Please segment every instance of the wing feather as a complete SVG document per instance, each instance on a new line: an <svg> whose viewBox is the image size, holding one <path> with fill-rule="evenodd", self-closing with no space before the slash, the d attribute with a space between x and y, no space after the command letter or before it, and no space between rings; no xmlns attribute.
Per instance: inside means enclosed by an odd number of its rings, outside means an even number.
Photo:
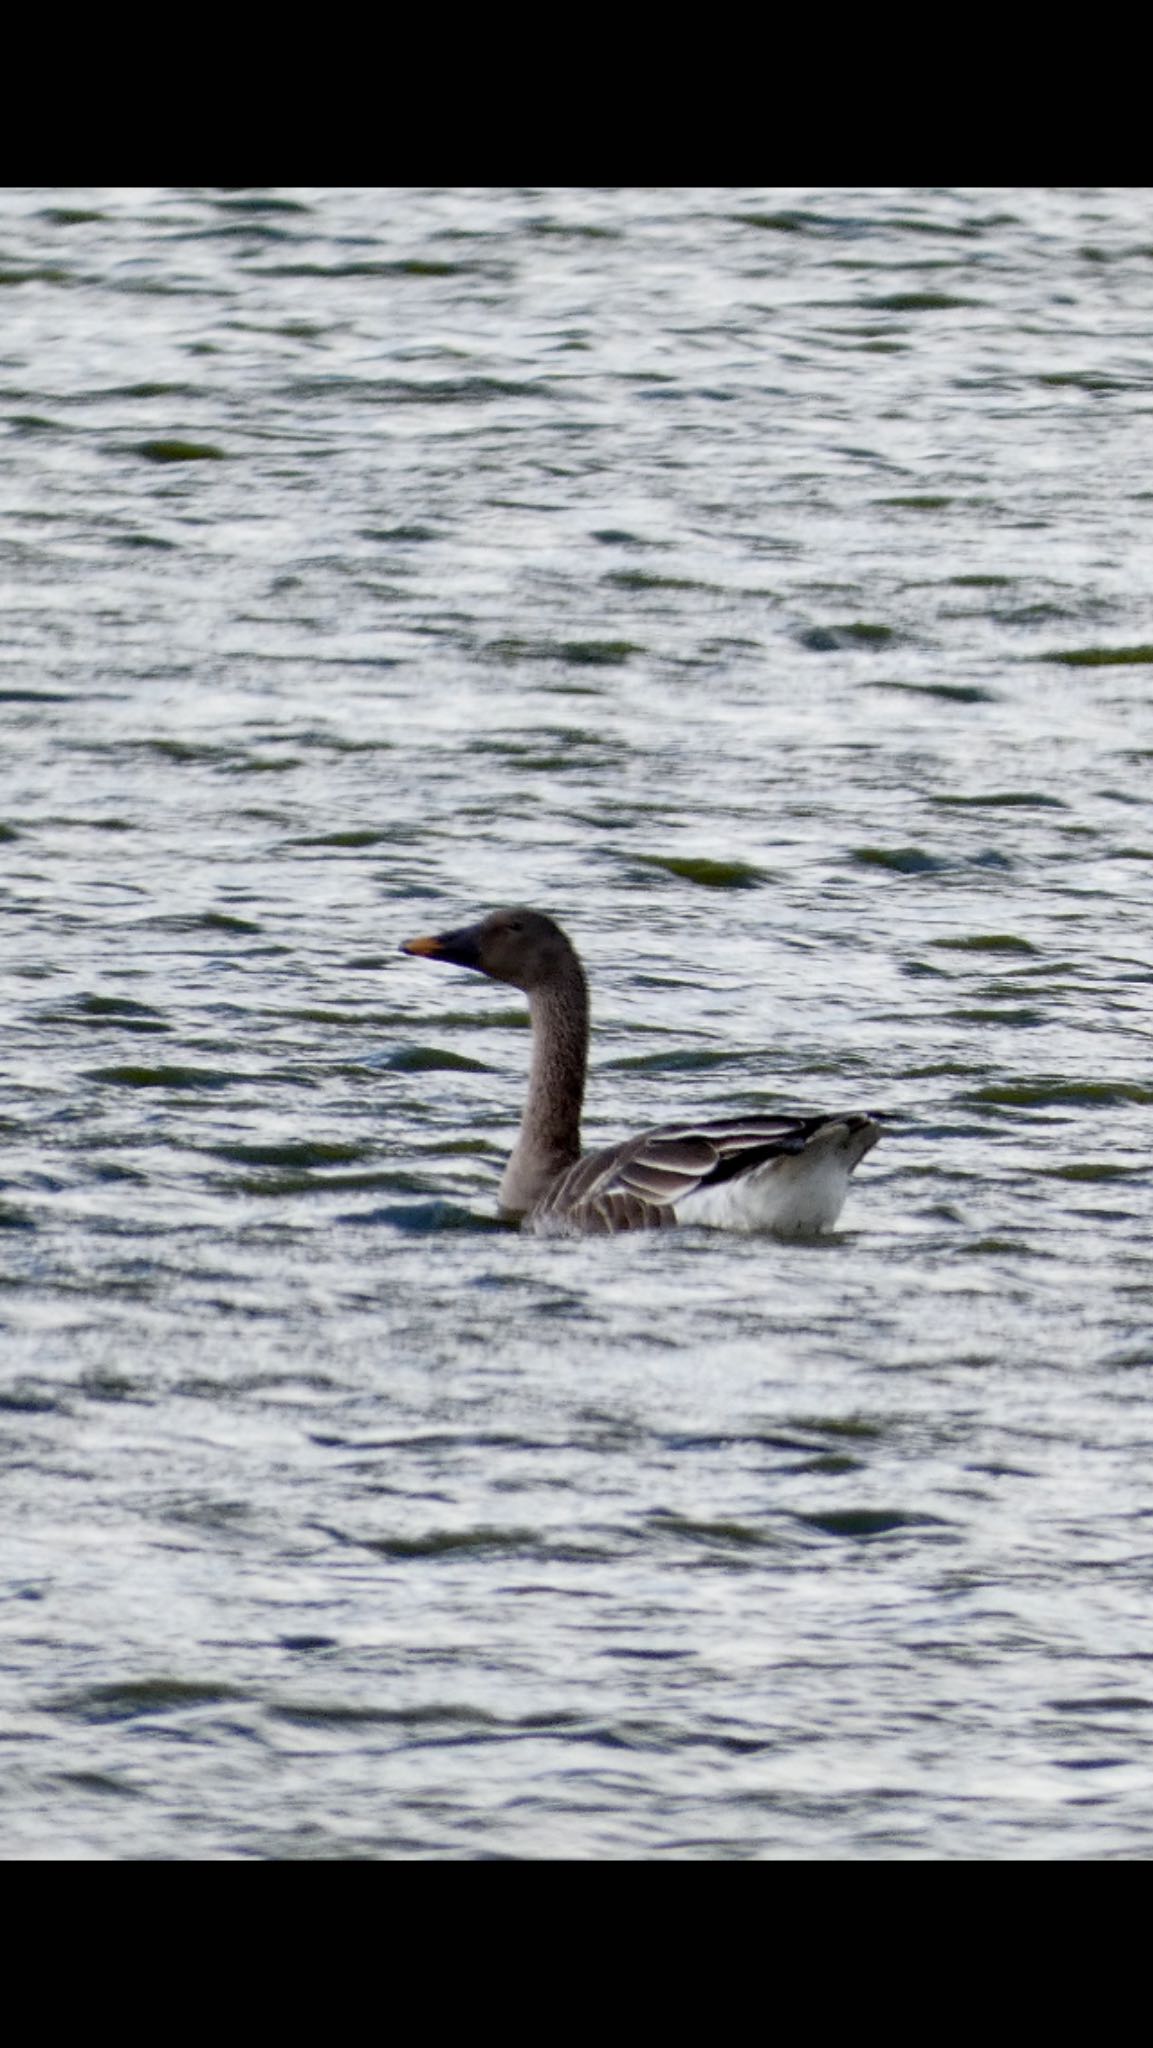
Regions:
<svg viewBox="0 0 1153 2048"><path fill-rule="evenodd" d="M752 1116L654 1128L627 1142L590 1152L560 1175L530 1212L527 1226L538 1231L579 1232L661 1228L676 1222L676 1204L698 1189L750 1173L769 1159L799 1154L821 1127L838 1119L829 1117Z"/></svg>

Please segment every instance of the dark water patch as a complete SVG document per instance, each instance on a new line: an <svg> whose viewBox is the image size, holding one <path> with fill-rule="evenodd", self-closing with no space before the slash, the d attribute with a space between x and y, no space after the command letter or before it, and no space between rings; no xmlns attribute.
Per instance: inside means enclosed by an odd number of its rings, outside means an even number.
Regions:
<svg viewBox="0 0 1153 2048"><path fill-rule="evenodd" d="M962 1008L951 1010L946 1013L949 1020L962 1024L993 1025L1022 1029L1033 1028L1047 1024L1052 1020L1042 1011L1025 1006L1007 1006L1002 1008L990 1007Z"/></svg>
<svg viewBox="0 0 1153 2048"><path fill-rule="evenodd" d="M861 686L865 688L879 689L938 699L943 701L968 704L996 702L996 693L982 686L938 683L927 684L902 681L894 679L866 679Z"/></svg>
<svg viewBox="0 0 1153 2048"><path fill-rule="evenodd" d="M45 1395L27 1383L18 1382L0 1389L0 1412L40 1414L45 1413L69 1413L67 1406L59 1397Z"/></svg>
<svg viewBox="0 0 1153 2048"><path fill-rule="evenodd" d="M329 1005L299 1005L279 1009L272 1013L286 1020L332 1025L348 1029L389 1029L411 1026L411 1014L406 1011L398 1011L340 1008ZM443 1028L445 1019L438 1014L437 1020L438 1028ZM376 961L372 964L379 967L392 963L385 961Z"/></svg>
<svg viewBox="0 0 1153 2048"><path fill-rule="evenodd" d="M1033 1169L1040 1177L1057 1179L1077 1183L1114 1181L1146 1176L1150 1170L1149 1165L1129 1166L1110 1161L1069 1162L1057 1167L1042 1167Z"/></svg>
<svg viewBox="0 0 1153 2048"><path fill-rule="evenodd" d="M95 209L76 207L51 206L40 209L40 217L52 225L62 226L81 225L105 221L109 217L104 213Z"/></svg>
<svg viewBox="0 0 1153 2048"><path fill-rule="evenodd" d="M220 1069L177 1065L155 1067L124 1065L87 1070L85 1078L107 1085L136 1088L161 1088L177 1090L210 1090L226 1088L243 1077Z"/></svg>
<svg viewBox="0 0 1153 2048"><path fill-rule="evenodd" d="M237 753L228 757L223 764L226 773L237 775L290 773L302 765L301 757L285 755L274 757L261 757Z"/></svg>
<svg viewBox="0 0 1153 2048"><path fill-rule="evenodd" d="M605 1649L600 1653L607 1658L622 1661L649 1663L679 1662L695 1657L697 1653L693 1650L670 1648L645 1648L626 1646L613 1646Z"/></svg>
<svg viewBox="0 0 1153 2048"><path fill-rule="evenodd" d="M953 938L932 940L930 944L941 950L977 953L989 953L1023 955L1036 955L1038 947L1014 934L989 934L976 934Z"/></svg>
<svg viewBox="0 0 1153 2048"><path fill-rule="evenodd" d="M1094 392L1116 392L1147 389L1147 380L1128 379L1112 374L1087 369L1034 373L1034 381L1045 387L1068 387Z"/></svg>
<svg viewBox="0 0 1153 2048"><path fill-rule="evenodd" d="M653 974L637 973L631 977L632 985L638 988L647 988L663 990L669 989L698 988L700 983L693 977L664 974Z"/></svg>
<svg viewBox="0 0 1153 2048"><path fill-rule="evenodd" d="M92 1016L158 1021L161 1014L148 1004L123 997L107 996L93 993L82 995L76 998L73 1006L76 1011Z"/></svg>
<svg viewBox="0 0 1153 2048"><path fill-rule="evenodd" d="M791 1453L809 1453L815 1448L810 1438L778 1429L753 1429L707 1433L662 1433L662 1441L670 1450L724 1451L748 1445L755 1445Z"/></svg>
<svg viewBox="0 0 1153 2048"><path fill-rule="evenodd" d="M945 495L917 494L919 495L900 495L881 498L876 501L879 505L896 509L904 509L917 512L935 512L946 508L955 501L951 496Z"/></svg>
<svg viewBox="0 0 1153 2048"><path fill-rule="evenodd" d="M312 212L312 207L303 201L273 194L254 193L235 196L217 197L212 200L219 210L232 213L261 215L274 214L306 215Z"/></svg>
<svg viewBox="0 0 1153 2048"><path fill-rule="evenodd" d="M364 1143L313 1140L263 1144L237 1143L207 1145L199 1148L213 1156L244 1165L295 1168L306 1168L359 1163L373 1155L374 1147Z"/></svg>
<svg viewBox="0 0 1153 2048"><path fill-rule="evenodd" d="M930 290L896 292L860 300L864 310L894 312L948 311L969 308L979 303L974 299L950 293Z"/></svg>
<svg viewBox="0 0 1153 2048"><path fill-rule="evenodd" d="M535 730L531 738L479 737L468 742L468 750L473 753L490 754L523 762L531 762L535 752L546 743L597 756L614 756L622 750L610 744L602 731L570 727L545 727Z"/></svg>
<svg viewBox="0 0 1153 2048"><path fill-rule="evenodd" d="M932 1061L926 1065L911 1066L907 1069L905 1078L913 1080L954 1076L969 1077L986 1074L991 1070L990 1063L954 1058Z"/></svg>
<svg viewBox="0 0 1153 2048"><path fill-rule="evenodd" d="M387 266L387 274L404 277L439 278L464 274L474 269L474 265L450 260L424 257L395 260Z"/></svg>
<svg viewBox="0 0 1153 2048"><path fill-rule="evenodd" d="M1033 963L1025 964L1011 971L1017 979L1037 978L1055 978L1061 976L1074 978L1085 972L1085 963L1071 960L1046 960ZM1005 993L1011 993L1012 983L1005 983L1004 988Z"/></svg>
<svg viewBox="0 0 1153 2048"><path fill-rule="evenodd" d="M740 1550L779 1546L780 1538L769 1532L732 1519L702 1519L662 1510L654 1510L648 1518L651 1527L660 1531L707 1543Z"/></svg>
<svg viewBox="0 0 1153 2048"><path fill-rule="evenodd" d="M997 588L1011 585L1018 579L1002 574L970 573L953 576L947 579L950 584L959 587L982 588Z"/></svg>
<svg viewBox="0 0 1153 2048"><path fill-rule="evenodd" d="M831 1536L866 1539L912 1529L949 1527L943 1518L929 1514L904 1511L860 1508L795 1515L794 1519L805 1526Z"/></svg>
<svg viewBox="0 0 1153 2048"><path fill-rule="evenodd" d="M527 1009L512 1009L496 1011L478 1009L474 1011L437 1013L436 1022L438 1030L451 1028L476 1030L487 1029L504 1029L527 1030L531 1029L531 1018ZM396 1022L412 1022L407 1015L403 1018L398 1014Z"/></svg>
<svg viewBox="0 0 1153 2048"><path fill-rule="evenodd" d="M390 1537L360 1539L362 1546L378 1555L399 1560L445 1557L535 1554L542 1548L540 1532L529 1528L479 1526L462 1530L434 1530L420 1536L406 1537L398 1534Z"/></svg>
<svg viewBox="0 0 1153 2048"><path fill-rule="evenodd" d="M603 1062L604 1071L680 1072L703 1071L726 1066L743 1064L752 1056L747 1050L711 1051L679 1050L652 1054L629 1056Z"/></svg>
<svg viewBox="0 0 1153 2048"><path fill-rule="evenodd" d="M895 629L880 623L864 621L851 621L835 625L809 628L797 634L798 644L812 652L829 652L849 648L878 648L891 646L899 637Z"/></svg>
<svg viewBox="0 0 1153 2048"><path fill-rule="evenodd" d="M590 537L603 545L614 545L648 549L664 548L672 544L635 534L627 529L610 528L606 529L592 530Z"/></svg>
<svg viewBox="0 0 1153 2048"><path fill-rule="evenodd" d="M492 1071L484 1062L437 1047L411 1047L400 1049L387 1055L380 1064L392 1070L403 1072L422 1072L446 1069L474 1072L487 1072Z"/></svg>
<svg viewBox="0 0 1153 2048"><path fill-rule="evenodd" d="M535 238L552 238L601 241L624 239L619 229L586 222L568 222L551 218L541 218L525 223L524 231Z"/></svg>
<svg viewBox="0 0 1153 2048"><path fill-rule="evenodd" d="M394 741L383 737L358 738L310 729L295 730L289 735L266 735L271 741L290 736L293 743L308 747L310 751L318 749L345 755L362 755L390 752L394 750ZM394 822L388 829L391 837L398 840L412 840L422 836L415 827ZM398 662L391 662L375 659L371 665L376 668L402 665Z"/></svg>
<svg viewBox="0 0 1153 2048"><path fill-rule="evenodd" d="M860 1416L833 1417L818 1415L803 1415L789 1418L791 1425L798 1429L836 1438L873 1441L883 1438L887 1433L885 1426Z"/></svg>
<svg viewBox="0 0 1153 2048"><path fill-rule="evenodd" d="M830 223L817 214L797 209L781 209L767 212L754 211L734 213L728 217L734 224L752 227L761 231L792 234L811 232L829 232Z"/></svg>
<svg viewBox="0 0 1153 2048"><path fill-rule="evenodd" d="M635 569L609 572L602 580L606 583L622 589L637 591L674 590L681 591L706 589L711 587L694 579L666 576Z"/></svg>
<svg viewBox="0 0 1153 2048"><path fill-rule="evenodd" d="M180 764L230 764L235 758L235 751L213 743L200 743L168 738L147 738L142 740L126 742L127 746L165 760Z"/></svg>
<svg viewBox="0 0 1153 2048"><path fill-rule="evenodd" d="M194 442L175 438L159 438L135 444L130 451L154 463L166 464L205 461L223 461L228 459L224 450L214 444Z"/></svg>
<svg viewBox="0 0 1153 2048"><path fill-rule="evenodd" d="M197 228L186 227L175 239L194 242L236 241L250 244L295 245L300 239L294 225L284 226L275 221L249 215L232 218L225 218Z"/></svg>
<svg viewBox="0 0 1153 2048"><path fill-rule="evenodd" d="M518 1227L491 1215L481 1214L444 1200L387 1206L367 1211L341 1213L336 1219L337 1223L358 1226L386 1225L405 1233L420 1236L450 1232L505 1232Z"/></svg>
<svg viewBox="0 0 1153 2048"><path fill-rule="evenodd" d="M1078 615L1072 608L1051 603L1037 602L1012 606L994 606L989 609L988 616L996 624L1010 628L1029 628Z"/></svg>
<svg viewBox="0 0 1153 2048"><path fill-rule="evenodd" d="M190 927L244 935L261 933L262 927L258 922L230 913L218 911L208 911L194 916L187 921Z"/></svg>
<svg viewBox="0 0 1153 2048"><path fill-rule="evenodd" d="M4 823L0 823L0 843L9 843L18 840L22 835L16 828Z"/></svg>
<svg viewBox="0 0 1153 2048"><path fill-rule="evenodd" d="M851 860L859 865L879 868L907 875L920 875L944 872L951 865L948 861L917 846L886 848L868 846L852 849Z"/></svg>
<svg viewBox="0 0 1153 2048"><path fill-rule="evenodd" d="M1153 1698L1137 1695L1127 1695L1118 1693L1053 1698L1045 1703L1052 1711L1074 1713L1120 1713L1145 1712L1153 1710Z"/></svg>
<svg viewBox="0 0 1153 2048"><path fill-rule="evenodd" d="M383 529L375 528L360 529L360 536L371 541L391 544L426 543L440 539L441 535L436 528L417 522L410 522Z"/></svg>
<svg viewBox="0 0 1153 2048"><path fill-rule="evenodd" d="M12 414L7 416L7 425L13 434L27 437L46 436L61 436L73 433L77 430L66 424L41 415L31 414Z"/></svg>
<svg viewBox="0 0 1153 2048"><path fill-rule="evenodd" d="M1127 647L1112 648L1096 647L1053 651L1035 658L1074 667L1124 666L1153 664L1153 644L1140 644Z"/></svg>
<svg viewBox="0 0 1153 2048"><path fill-rule="evenodd" d="M81 393L72 394L70 402L74 404L104 404L110 402L126 402L147 401L160 398L199 401L205 394L205 386L184 382L141 381L124 385L101 386L87 389Z"/></svg>
<svg viewBox="0 0 1153 2048"><path fill-rule="evenodd" d="M335 1637L317 1634L295 1634L281 1636L278 1640L281 1648L293 1653L306 1653L321 1652L340 1648L339 1640Z"/></svg>
<svg viewBox="0 0 1153 2048"><path fill-rule="evenodd" d="M853 1472L859 1472L865 1469L865 1461L845 1453L834 1453L830 1452L806 1459L791 1468L791 1476L840 1476Z"/></svg>
<svg viewBox="0 0 1153 2048"><path fill-rule="evenodd" d="M425 1429L380 1435L344 1434L309 1432L310 1440L323 1448L361 1452L436 1451L443 1449L549 1451L557 1447L550 1438L498 1430L467 1428L463 1430L449 1429ZM510 1276L487 1275L488 1284L507 1286L516 1285ZM568 1448L597 1449L594 1445L575 1446L570 1444ZM479 1278L474 1284L483 1284Z"/></svg>
<svg viewBox="0 0 1153 2048"><path fill-rule="evenodd" d="M77 693L34 690L36 689L0 689L0 703L26 703L30 704L49 703L70 703L80 701ZM5 827L0 826L0 838L7 836L16 836Z"/></svg>
<svg viewBox="0 0 1153 2048"><path fill-rule="evenodd" d="M545 378L537 382L520 382L487 376L478 376L423 381L388 378L372 379L346 376L295 378L285 387L290 398L305 402L352 396L360 403L396 408L405 407L469 405L478 406L513 397L552 401L553 394Z"/></svg>
<svg viewBox="0 0 1153 2048"><path fill-rule="evenodd" d="M416 1729L464 1729L478 1731L498 1731L504 1726L499 1717L482 1708L464 1704L428 1703L404 1708L361 1706L338 1703L274 1703L267 1708L270 1715L294 1725L345 1727L398 1726Z"/></svg>
<svg viewBox="0 0 1153 2048"><path fill-rule="evenodd" d="M636 865L660 871L703 887L718 889L745 889L760 886L772 879L768 872L750 863L737 860L719 860L701 857L649 856L631 856Z"/></svg>
<svg viewBox="0 0 1153 2048"><path fill-rule="evenodd" d="M386 1190L397 1193L425 1193L427 1183L413 1175L388 1169L366 1170L359 1172L316 1172L305 1169L267 1170L263 1172L219 1178L217 1184L229 1194L240 1194L266 1198L284 1198L305 1194L347 1194L372 1190Z"/></svg>
<svg viewBox="0 0 1153 2048"><path fill-rule="evenodd" d="M577 697L603 697L606 693L601 686L587 683L580 683L567 679L542 680L539 686L542 692L558 695Z"/></svg>
<svg viewBox="0 0 1153 2048"><path fill-rule="evenodd" d="M43 1013L45 1022L57 1023L89 1029L119 1030L141 1035L167 1034L173 1028L166 1022L156 1017L135 1017L130 1015L89 1013L81 1003L73 1009L62 1008L49 1010Z"/></svg>
<svg viewBox="0 0 1153 2048"><path fill-rule="evenodd" d="M478 272L480 265L443 259L414 257L398 259L363 259L325 265L307 261L262 266L262 276L284 279L318 278L323 279L398 278L435 279ZM475 379L468 382L494 383L499 380Z"/></svg>
<svg viewBox="0 0 1153 2048"><path fill-rule="evenodd" d="M485 1138L461 1136L447 1139L426 1141L416 1148L422 1156L438 1157L444 1155L450 1156L465 1155L485 1156L503 1159L507 1153L507 1146L499 1145Z"/></svg>
<svg viewBox="0 0 1153 2048"><path fill-rule="evenodd" d="M531 773L565 773L586 774L591 764L587 756L582 756L575 752L563 753L535 753L527 749L516 753L517 764L525 771ZM605 749L604 759L606 763L616 757L616 750Z"/></svg>
<svg viewBox="0 0 1153 2048"><path fill-rule="evenodd" d="M45 1703L47 1710L95 1724L123 1721L242 1700L247 1696L239 1689L214 1683L201 1683L159 1677L136 1681L123 1681L97 1685Z"/></svg>
<svg viewBox="0 0 1153 2048"><path fill-rule="evenodd" d="M936 221L910 215L886 220L885 225L886 232L902 233L942 239L973 241L980 239L991 228L1012 225L1014 217L1007 215L991 215L984 218L957 222Z"/></svg>
<svg viewBox="0 0 1153 2048"><path fill-rule="evenodd" d="M122 532L111 534L109 537L114 545L133 549L163 551L178 551L178 545L170 540L143 532Z"/></svg>
<svg viewBox="0 0 1153 2048"><path fill-rule="evenodd" d="M626 640L533 640L509 636L487 643L484 653L509 664L532 660L549 660L576 666L603 667L621 666L645 651L640 645Z"/></svg>
<svg viewBox="0 0 1153 2048"><path fill-rule="evenodd" d="M77 1390L87 1398L96 1401L115 1404L129 1402L150 1406L154 1397L152 1388L121 1373L103 1369L83 1373L77 1383Z"/></svg>
<svg viewBox="0 0 1153 2048"><path fill-rule="evenodd" d="M352 828L324 834L300 837L287 840L288 845L322 848L326 847L354 849L374 846L391 841L393 836L390 832L371 828Z"/></svg>
<svg viewBox="0 0 1153 2048"><path fill-rule="evenodd" d="M972 1103L1024 1108L1061 1106L1082 1107L1114 1106L1126 1103L1144 1105L1153 1104L1153 1088L1136 1082L1112 1081L1071 1081L1057 1077L1051 1078L1040 1077L1016 1083L991 1083L964 1098Z"/></svg>
<svg viewBox="0 0 1153 2048"><path fill-rule="evenodd" d="M1069 1771L1083 1772L1103 1770L1124 1769L1130 1766L1133 1760L1130 1755L1106 1755L1092 1757L1056 1757L1052 1760L1055 1766ZM1073 1803L1083 1806L1094 1806L1102 1802L1103 1794L1083 1795Z"/></svg>
<svg viewBox="0 0 1153 2048"><path fill-rule="evenodd" d="M98 1797L116 1797L128 1800L146 1800L149 1795L143 1790L112 1774L95 1770L62 1770L51 1773L51 1782L56 1785Z"/></svg>
<svg viewBox="0 0 1153 2048"><path fill-rule="evenodd" d="M1018 808L1027 809L1067 809L1068 805L1063 800L1043 792L1033 791L1012 791L1008 792L992 792L973 795L932 795L928 800L934 807L957 809Z"/></svg>
<svg viewBox="0 0 1153 2048"><path fill-rule="evenodd" d="M73 281L73 274L63 267L41 264L23 267L0 265L0 287L16 287L29 283L65 284Z"/></svg>

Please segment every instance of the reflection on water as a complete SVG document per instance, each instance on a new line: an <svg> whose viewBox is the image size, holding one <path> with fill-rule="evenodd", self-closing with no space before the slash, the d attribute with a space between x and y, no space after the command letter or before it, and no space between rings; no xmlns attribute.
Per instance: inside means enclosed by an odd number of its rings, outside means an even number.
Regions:
<svg viewBox="0 0 1153 2048"><path fill-rule="evenodd" d="M0 848L7 916L0 1395L6 1571L0 1699L8 1750L0 1839L9 1856L1147 1856L1153 1813L1144 1695L1149 1331L1149 553L1147 196L1127 192L5 192L2 198ZM398 939L511 900L540 903L573 931L594 986L589 1144L688 1113L874 1106L894 1116L827 1245L793 1246L692 1232L555 1244L494 1228L495 1190L521 1105L529 1045L519 998L398 955Z"/></svg>

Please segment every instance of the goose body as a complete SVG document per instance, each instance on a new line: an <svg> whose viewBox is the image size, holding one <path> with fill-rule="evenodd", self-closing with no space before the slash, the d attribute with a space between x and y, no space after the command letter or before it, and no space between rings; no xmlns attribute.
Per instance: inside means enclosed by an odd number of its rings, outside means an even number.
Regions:
<svg viewBox="0 0 1153 2048"><path fill-rule="evenodd" d="M529 997L534 1044L528 1094L518 1138L501 1182L501 1214L542 1235L568 1235L689 1225L806 1236L831 1229L841 1211L852 1171L881 1135L876 1120L863 1112L805 1117L756 1115L652 1127L631 1140L581 1155L580 1130L588 1047L588 990L579 958L563 930L541 912L517 909L493 912L474 926L403 942L402 951L459 965L521 988Z"/></svg>

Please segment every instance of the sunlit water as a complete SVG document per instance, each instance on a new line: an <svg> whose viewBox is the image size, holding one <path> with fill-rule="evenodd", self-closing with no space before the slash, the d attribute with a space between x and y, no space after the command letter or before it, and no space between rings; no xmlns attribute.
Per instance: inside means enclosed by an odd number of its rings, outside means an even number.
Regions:
<svg viewBox="0 0 1153 2048"><path fill-rule="evenodd" d="M1145 192L6 192L0 199L0 690L6 1001L2 1085L0 1849L10 1857L1146 1857L1153 1853L1150 1136L1153 225ZM882 1108L893 1119L828 1243L801 1246L699 1232L557 1244L494 1229L495 1186L519 1113L529 1042L515 993L396 951L400 940L512 900L552 910L583 950L595 991L589 1142L675 1116L778 1108Z"/></svg>

